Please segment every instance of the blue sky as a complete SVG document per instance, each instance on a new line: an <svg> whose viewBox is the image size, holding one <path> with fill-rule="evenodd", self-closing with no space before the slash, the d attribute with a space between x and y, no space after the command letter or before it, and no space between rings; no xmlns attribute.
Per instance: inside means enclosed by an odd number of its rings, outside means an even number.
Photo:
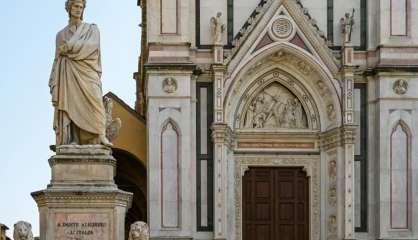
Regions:
<svg viewBox="0 0 418 240"><path fill-rule="evenodd" d="M0 102L3 106L0 110L0 128L1 132L0 143L0 223L6 224L10 229L7 235L12 236L13 224L20 220L31 221L35 237L39 234L38 212L36 204L29 194L34 191L44 189L50 180L50 170L47 159L53 154L49 149L49 145L54 144L54 134L52 129L53 111L50 101L48 82L54 55L56 33L67 25L68 16L64 8L65 0L24 0L2 1L2 11L0 18L2 25L0 40L0 47L2 56L0 60ZM140 44L140 9L136 4L137 0L88 0L84 18L86 22L98 24L101 34L101 39L103 74L102 79L104 93L111 91L116 94L132 107L135 101L135 83L131 76L137 69Z"/></svg>

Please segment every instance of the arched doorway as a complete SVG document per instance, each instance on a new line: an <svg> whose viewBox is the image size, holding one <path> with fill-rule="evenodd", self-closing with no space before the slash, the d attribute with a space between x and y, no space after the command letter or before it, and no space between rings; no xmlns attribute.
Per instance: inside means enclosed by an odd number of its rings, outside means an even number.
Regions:
<svg viewBox="0 0 418 240"><path fill-rule="evenodd" d="M227 161L235 165L234 187L235 221L235 239L239 240L256 238L261 239L282 239L320 239L322 226L326 226L329 236L334 236L338 224L335 220L337 212L333 194L337 191L337 178L332 176L337 170L337 163L341 144L325 145L335 138L340 138L342 113L338 84L326 67L311 56L285 43L275 45L238 67L235 74L228 79L225 100L225 118L233 133L235 144L233 148L234 153L229 156ZM304 168L307 187L302 187L307 200L302 202L308 206L300 211L294 210L282 216L285 211L274 211L281 206L281 191L260 192L260 187L253 190L246 184L248 172L260 167L272 169L281 168ZM246 216L245 210L255 208L252 203L248 206L245 198L255 194L274 196L278 199L257 199L268 208L277 208L267 212L267 216ZM301 190L298 184L289 184L284 195ZM277 187L277 181L265 182L268 186ZM326 191L329 201L319 196L322 191ZM303 203L294 197L288 204ZM321 212L321 203L327 206L326 212ZM296 178L288 178L287 182L300 181ZM328 171L322 172L320 166L327 166ZM296 214L304 212L303 216L296 220ZM321 214L326 214L326 220L321 220ZM321 174L325 174L325 178L321 180ZM282 222L284 227L280 231ZM290 206L284 210L292 209ZM340 163L338 167L344 167Z"/></svg>
<svg viewBox="0 0 418 240"><path fill-rule="evenodd" d="M146 172L146 168L139 159L138 159L132 154L128 152L121 149L113 149L113 155L117 161L117 167L115 181L119 189L129 192L133 193L132 207L128 211L126 215L125 222L125 238L128 239L130 226L133 222L140 221L147 222L147 196L146 185L147 187L146 178L147 180Z"/></svg>

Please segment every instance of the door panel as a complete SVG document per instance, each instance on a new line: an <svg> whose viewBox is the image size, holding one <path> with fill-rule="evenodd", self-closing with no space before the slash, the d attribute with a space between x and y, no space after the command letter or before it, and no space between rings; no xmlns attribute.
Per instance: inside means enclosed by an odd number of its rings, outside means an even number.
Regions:
<svg viewBox="0 0 418 240"><path fill-rule="evenodd" d="M309 193L308 178L301 168L277 168L255 167L247 171L243 179L243 240L309 240Z"/></svg>

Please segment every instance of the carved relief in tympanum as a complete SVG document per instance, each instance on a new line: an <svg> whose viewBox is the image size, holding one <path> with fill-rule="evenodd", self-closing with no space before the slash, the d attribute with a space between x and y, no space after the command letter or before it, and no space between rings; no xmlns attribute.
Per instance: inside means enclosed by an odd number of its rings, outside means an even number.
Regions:
<svg viewBox="0 0 418 240"><path fill-rule="evenodd" d="M245 113L244 124L243 128L276 128L299 129L303 129L308 128L307 116L299 99L286 88L278 83L272 83L261 91L252 99L244 112Z"/></svg>

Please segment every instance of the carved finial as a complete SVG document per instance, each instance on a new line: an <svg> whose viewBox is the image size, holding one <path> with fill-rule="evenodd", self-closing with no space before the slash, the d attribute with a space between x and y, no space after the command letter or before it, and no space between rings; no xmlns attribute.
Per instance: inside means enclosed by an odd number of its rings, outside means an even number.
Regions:
<svg viewBox="0 0 418 240"><path fill-rule="evenodd" d="M211 30L213 38L213 44L216 45L222 45L223 43L222 44L223 33L225 30L225 26L226 25L222 24L221 18L222 14L221 12L218 12L215 17L212 17L210 21L211 26Z"/></svg>
<svg viewBox="0 0 418 240"><path fill-rule="evenodd" d="M351 16L350 13L345 13L345 16L340 20L341 28L341 32L343 35L344 39L344 43L350 43L351 41L353 27L355 23L354 19L355 9L353 9L352 12Z"/></svg>

